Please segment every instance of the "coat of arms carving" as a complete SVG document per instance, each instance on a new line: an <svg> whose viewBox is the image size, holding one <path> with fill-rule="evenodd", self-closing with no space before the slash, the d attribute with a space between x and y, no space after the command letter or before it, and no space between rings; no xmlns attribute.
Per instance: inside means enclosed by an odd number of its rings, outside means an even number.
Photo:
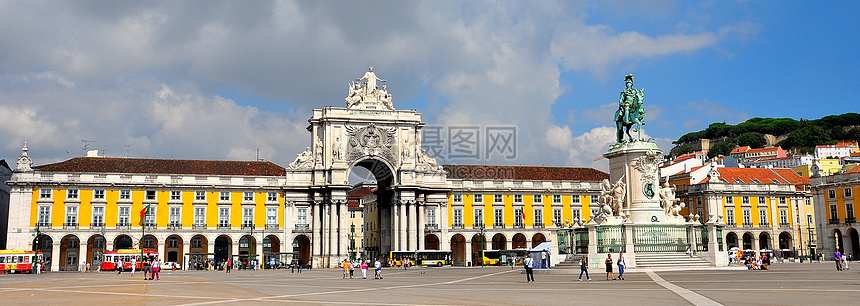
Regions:
<svg viewBox="0 0 860 306"><path fill-rule="evenodd" d="M393 127L378 127L372 123L364 127L350 126L346 126L348 140L346 154L346 161L351 162L356 160L365 156L378 156L396 165L399 157L396 138L396 129Z"/></svg>

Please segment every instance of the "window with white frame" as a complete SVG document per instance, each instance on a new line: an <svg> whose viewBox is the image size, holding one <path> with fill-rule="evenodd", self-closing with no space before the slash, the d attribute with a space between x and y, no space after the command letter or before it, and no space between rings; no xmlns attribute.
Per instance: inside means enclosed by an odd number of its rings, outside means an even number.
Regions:
<svg viewBox="0 0 860 306"><path fill-rule="evenodd" d="M129 206L122 206L118 207L119 212L118 213L118 226L129 226L130 224L130 215L131 207Z"/></svg>
<svg viewBox="0 0 860 306"><path fill-rule="evenodd" d="M92 226L104 226L104 217L105 207L103 206L93 206L92 211L93 211L92 216Z"/></svg>
<svg viewBox="0 0 860 306"><path fill-rule="evenodd" d="M503 211L505 211L501 208L497 208L495 209L494 210L494 226L499 227L504 226Z"/></svg>
<svg viewBox="0 0 860 306"><path fill-rule="evenodd" d="M154 190L146 190L145 193L145 200L156 200L156 191Z"/></svg>
<svg viewBox="0 0 860 306"><path fill-rule="evenodd" d="M453 210L454 216L453 225L456 226L463 226L463 212L462 208L456 208Z"/></svg>
<svg viewBox="0 0 860 306"><path fill-rule="evenodd" d="M40 198L43 199L50 199L52 195L52 189L40 189Z"/></svg>
<svg viewBox="0 0 860 306"><path fill-rule="evenodd" d="M307 225L307 208L298 208L297 211L297 224L300 225Z"/></svg>
<svg viewBox="0 0 860 306"><path fill-rule="evenodd" d="M147 226L155 226L156 224L156 211L157 207L154 205L150 205L150 206L144 217L144 225Z"/></svg>
<svg viewBox="0 0 860 306"><path fill-rule="evenodd" d="M767 209L765 208L760 208L759 211L760 222L760 226L768 226Z"/></svg>
<svg viewBox="0 0 860 306"><path fill-rule="evenodd" d="M598 215L599 209L600 208L591 208L590 212L592 217L594 217Z"/></svg>
<svg viewBox="0 0 860 306"><path fill-rule="evenodd" d="M779 204L783 205L786 204L786 197L780 197L779 200Z"/></svg>
<svg viewBox="0 0 860 306"><path fill-rule="evenodd" d="M750 204L750 200L748 196L743 196L742 199L742 204Z"/></svg>
<svg viewBox="0 0 860 306"><path fill-rule="evenodd" d="M806 198L805 201L806 206L810 206L812 205L811 198Z"/></svg>
<svg viewBox="0 0 860 306"><path fill-rule="evenodd" d="M436 209L434 208L428 208L427 211L427 223L431 225L433 225L437 224L436 221Z"/></svg>
<svg viewBox="0 0 860 306"><path fill-rule="evenodd" d="M270 202L277 202L277 193L275 192L268 192L267 195L267 201Z"/></svg>
<svg viewBox="0 0 860 306"><path fill-rule="evenodd" d="M759 198L758 196L758 204L766 204L765 197L760 196Z"/></svg>
<svg viewBox="0 0 860 306"><path fill-rule="evenodd" d="M788 213L787 209L780 209L780 226L787 226L789 225L788 218Z"/></svg>
<svg viewBox="0 0 860 306"><path fill-rule="evenodd" d="M833 199L837 198L836 197L836 195L835 190L831 189L832 190L828 190L828 198Z"/></svg>
<svg viewBox="0 0 860 306"><path fill-rule="evenodd" d="M727 209L726 217L726 221L727 225L734 226L736 225L735 218L735 213L734 209Z"/></svg>
<svg viewBox="0 0 860 306"><path fill-rule="evenodd" d="M534 208L534 225L537 226L542 225L543 223L543 209L541 208Z"/></svg>
<svg viewBox="0 0 860 306"><path fill-rule="evenodd" d="M195 191L195 201L205 201L206 199L206 192L204 191Z"/></svg>
<svg viewBox="0 0 860 306"><path fill-rule="evenodd" d="M744 208L743 211L743 222L744 226L751 226L751 212L749 208Z"/></svg>
<svg viewBox="0 0 860 306"><path fill-rule="evenodd" d="M844 191L844 197L852 197L852 189L850 188L845 188Z"/></svg>
<svg viewBox="0 0 860 306"><path fill-rule="evenodd" d="M254 212L254 208L252 207L244 207L243 210L243 221L242 225L246 227L248 227L253 226L254 222L253 223Z"/></svg>
<svg viewBox="0 0 860 306"><path fill-rule="evenodd" d="M94 189L93 199L105 199L105 190L103 189L96 189L95 191Z"/></svg>
<svg viewBox="0 0 860 306"><path fill-rule="evenodd" d="M356 216L356 212L354 211L350 211L350 218L353 218L353 220Z"/></svg>
<svg viewBox="0 0 860 306"><path fill-rule="evenodd" d="M266 223L268 226L272 226L277 225L277 208L271 207L266 209L268 210L267 211L266 216L267 216Z"/></svg>
<svg viewBox="0 0 860 306"><path fill-rule="evenodd" d="M813 226L814 222L813 215L811 214L807 214L807 224L811 226L812 224Z"/></svg>
<svg viewBox="0 0 860 306"><path fill-rule="evenodd" d="M838 220L838 216L837 205L834 203L833 202L830 206L830 217L831 221L835 221Z"/></svg>
<svg viewBox="0 0 860 306"><path fill-rule="evenodd" d="M514 210L515 217L514 224L517 227L523 227L524 225L524 213L522 208L518 208Z"/></svg>
<svg viewBox="0 0 860 306"><path fill-rule="evenodd" d="M560 195L553 195L553 203L561 203L562 201L562 196Z"/></svg>
<svg viewBox="0 0 860 306"><path fill-rule="evenodd" d="M483 199L482 194L474 194L473 198L473 202L475 203L479 203L483 202Z"/></svg>
<svg viewBox="0 0 860 306"><path fill-rule="evenodd" d="M129 190L120 190L119 200L130 200L131 198L131 191Z"/></svg>
<svg viewBox="0 0 860 306"><path fill-rule="evenodd" d="M67 198L72 199L78 199L79 197L79 190L77 189L68 189L67 196Z"/></svg>
<svg viewBox="0 0 860 306"><path fill-rule="evenodd" d="M243 195L243 201L253 201L254 199L254 193L252 192L244 192Z"/></svg>
<svg viewBox="0 0 860 306"><path fill-rule="evenodd" d="M169 226L180 226L180 221L181 207L177 206L172 206L170 207L169 208Z"/></svg>
<svg viewBox="0 0 860 306"><path fill-rule="evenodd" d="M542 195L533 195L533 203L542 203Z"/></svg>
<svg viewBox="0 0 860 306"><path fill-rule="evenodd" d="M229 218L230 214L230 208L228 207L220 207L219 209L219 213L218 226L221 227L225 227L230 226Z"/></svg>
<svg viewBox="0 0 860 306"><path fill-rule="evenodd" d="M581 202L580 195L572 195L571 198L572 203L577 204L575 203L579 203Z"/></svg>
<svg viewBox="0 0 860 306"><path fill-rule="evenodd" d="M572 212L572 216L573 220L577 220L581 218L581 210L579 209L573 209Z"/></svg>
<svg viewBox="0 0 860 306"><path fill-rule="evenodd" d="M847 218L854 218L854 216L853 203L849 202L846 201L845 205L846 209L846 214Z"/></svg>
<svg viewBox="0 0 860 306"><path fill-rule="evenodd" d="M222 201L230 201L230 192L220 192L219 195L219 200Z"/></svg>
<svg viewBox="0 0 860 306"><path fill-rule="evenodd" d="M494 203L502 203L503 201L503 196L500 194L494 194Z"/></svg>
<svg viewBox="0 0 860 306"><path fill-rule="evenodd" d="M556 224L563 224L562 221L562 210L560 209L553 209L553 222Z"/></svg>
<svg viewBox="0 0 860 306"><path fill-rule="evenodd" d="M66 224L71 225L77 225L78 206L76 205L70 205L66 207Z"/></svg>
<svg viewBox="0 0 860 306"><path fill-rule="evenodd" d="M453 201L456 203L462 203L463 201L462 194L454 194L453 197Z"/></svg>
<svg viewBox="0 0 860 306"><path fill-rule="evenodd" d="M515 195L514 196L514 202L517 203L523 203L523 195L519 194Z"/></svg>
<svg viewBox="0 0 860 306"><path fill-rule="evenodd" d="M206 208L204 207L195 207L194 210L194 225L198 226L202 226L205 225L205 216Z"/></svg>
<svg viewBox="0 0 860 306"><path fill-rule="evenodd" d="M726 199L725 200L726 204L733 204L733 198L732 196L728 196L724 198Z"/></svg>
<svg viewBox="0 0 860 306"><path fill-rule="evenodd" d="M483 225L483 208L475 208L474 211L474 223L473 227L479 227Z"/></svg>
<svg viewBox="0 0 860 306"><path fill-rule="evenodd" d="M50 217L51 207L49 206L39 206L38 214L38 225L41 226L49 226L51 225L50 221Z"/></svg>
<svg viewBox="0 0 860 306"><path fill-rule="evenodd" d="M170 191L170 200L175 201L181 200L181 191L173 190L174 191Z"/></svg>

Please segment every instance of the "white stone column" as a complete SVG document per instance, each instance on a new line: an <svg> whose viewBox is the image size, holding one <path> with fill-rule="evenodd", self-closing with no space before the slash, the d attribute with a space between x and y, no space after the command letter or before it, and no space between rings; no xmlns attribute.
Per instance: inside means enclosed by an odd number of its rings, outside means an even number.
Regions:
<svg viewBox="0 0 860 306"><path fill-rule="evenodd" d="M164 239L158 239L157 247L156 250L159 254L159 258L163 261L162 262L166 261L167 257L167 253L166 246Z"/></svg>
<svg viewBox="0 0 860 306"><path fill-rule="evenodd" d="M49 271L59 271L60 263L65 261L65 258L63 258L63 254L60 253L61 249L59 240L53 240L51 253L52 257L51 262L51 270ZM53 236L52 239L54 238Z"/></svg>
<svg viewBox="0 0 860 306"><path fill-rule="evenodd" d="M400 225L399 237L399 241L400 241L398 250L403 251L408 250L407 239L408 234L407 221L407 215L408 203L404 202L401 202L398 207L399 207L398 212L398 222Z"/></svg>
<svg viewBox="0 0 860 306"><path fill-rule="evenodd" d="M418 203L422 205L417 205L418 225L417 242L417 250L425 250L425 236L426 214L426 208L424 203Z"/></svg>
<svg viewBox="0 0 860 306"><path fill-rule="evenodd" d="M296 222L295 217L296 219L295 213L297 209L294 202L289 201L284 204L283 229L282 233L283 235L280 240L280 248L281 252L285 253L292 254L293 250L292 243L292 234L295 227ZM310 216L306 216L306 223L308 218ZM281 258L277 259L281 261Z"/></svg>
<svg viewBox="0 0 860 306"><path fill-rule="evenodd" d="M349 215L347 202L341 201L338 206L339 232L338 237L339 245L338 260L344 259L349 257L349 238L350 226L348 221Z"/></svg>
<svg viewBox="0 0 860 306"><path fill-rule="evenodd" d="M391 231L390 242L392 251L400 250L400 233L401 229L399 220L398 216L400 215L398 213L400 205L398 201L393 201L391 205L390 212L391 217L390 220L391 226Z"/></svg>
<svg viewBox="0 0 860 306"><path fill-rule="evenodd" d="M237 239L233 240L231 246L232 251L231 249L230 259L234 261L238 259L239 251L239 242L241 238L241 234Z"/></svg>
<svg viewBox="0 0 860 306"><path fill-rule="evenodd" d="M420 234L418 230L419 228L418 220L419 216L418 202L414 202L410 205L410 209L409 226L409 251L421 249L421 247L418 243Z"/></svg>
<svg viewBox="0 0 860 306"><path fill-rule="evenodd" d="M256 239L255 238L256 242L255 248L253 254L257 257L255 258L250 258L249 260L257 259L258 260L258 264L256 268L256 269L260 269L260 264L264 264L263 247L263 241L264 237L259 238L261 239Z"/></svg>
<svg viewBox="0 0 860 306"><path fill-rule="evenodd" d="M186 258L187 259L190 253L191 241L189 240L183 240L182 245L182 254L178 258L180 261L182 269L188 269L187 262Z"/></svg>
<svg viewBox="0 0 860 306"><path fill-rule="evenodd" d="M321 229L322 219L321 209L322 211L322 206L320 202L314 202L309 208L309 217L310 223L312 227L311 244L312 248L312 256L313 263L318 263L322 255L322 234Z"/></svg>
<svg viewBox="0 0 860 306"><path fill-rule="evenodd" d="M206 236L207 242L207 252L208 254L206 259L210 260L214 260L215 240L218 237L214 238L211 237L207 236Z"/></svg>
<svg viewBox="0 0 860 306"><path fill-rule="evenodd" d="M328 267L328 257L330 253L330 235L329 231L331 227L330 220L331 219L330 204L326 201L321 204L320 214L322 218L321 231L321 235L320 240L322 247L321 252L321 256L320 267Z"/></svg>
<svg viewBox="0 0 860 306"><path fill-rule="evenodd" d="M474 263L472 253L473 248L471 239L468 237L466 237L465 248L465 259L467 267L470 263L474 267Z"/></svg>

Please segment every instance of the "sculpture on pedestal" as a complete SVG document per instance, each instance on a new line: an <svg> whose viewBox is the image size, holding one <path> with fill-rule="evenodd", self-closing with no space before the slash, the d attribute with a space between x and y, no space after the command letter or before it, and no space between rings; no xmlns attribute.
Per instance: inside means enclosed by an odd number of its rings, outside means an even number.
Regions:
<svg viewBox="0 0 860 306"><path fill-rule="evenodd" d="M356 78L353 82L349 82L348 95L345 99L346 104L348 109L360 109L377 110L381 109L394 110L391 94L388 93L387 87L384 84L380 90L376 82L387 82L378 77L373 71L373 67L369 67L367 72L360 78Z"/></svg>
<svg viewBox="0 0 860 306"><path fill-rule="evenodd" d="M634 132L638 132L639 140L641 140L641 128L644 124L644 91L641 89L633 89L633 83L634 79L632 75L627 75L625 78L626 88L620 92L619 107L615 114L615 120L617 127L617 143L621 143L625 141L622 134L627 134L629 143L636 141L630 134L631 127ZM636 127L632 128L635 123Z"/></svg>
<svg viewBox="0 0 860 306"><path fill-rule="evenodd" d="M624 217L623 207L626 193L626 185L621 177L615 184L610 184L609 179L604 179L601 183L601 189L599 201L600 205L600 209L598 213L598 219L606 219L609 217Z"/></svg>

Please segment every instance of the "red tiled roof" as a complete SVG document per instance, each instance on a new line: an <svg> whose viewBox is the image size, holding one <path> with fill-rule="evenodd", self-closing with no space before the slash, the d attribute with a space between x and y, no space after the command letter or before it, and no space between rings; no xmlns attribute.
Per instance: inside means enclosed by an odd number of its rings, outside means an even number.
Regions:
<svg viewBox="0 0 860 306"><path fill-rule="evenodd" d="M721 167L716 169L718 170L720 175L720 179L729 183L744 183L783 184L790 184L790 182L778 175L770 169L762 168L741 168ZM754 179L759 182L753 181Z"/></svg>
<svg viewBox="0 0 860 306"><path fill-rule="evenodd" d="M449 179L485 179L508 180L558 180L581 181L599 181L605 179L609 179L609 174L592 168L566 167L548 167L526 166L498 166L476 165L443 165Z"/></svg>
<svg viewBox="0 0 860 306"><path fill-rule="evenodd" d="M735 148L734 150L729 153L731 154L735 154L742 153L746 152L750 150L750 147L748 146L743 146L741 147Z"/></svg>
<svg viewBox="0 0 860 306"><path fill-rule="evenodd" d="M848 171L845 173L860 173L860 166L857 166Z"/></svg>
<svg viewBox="0 0 860 306"><path fill-rule="evenodd" d="M804 184L811 184L811 178L801 176L791 169L783 168L775 168L770 170L775 172L790 183L795 185Z"/></svg>
<svg viewBox="0 0 860 306"><path fill-rule="evenodd" d="M87 157L76 157L65 161L33 167L37 170L49 172L79 172L112 173L157 174L219 175L262 176L285 176L285 168L270 162L254 161L232 161L198 160L150 159L125 158Z"/></svg>

